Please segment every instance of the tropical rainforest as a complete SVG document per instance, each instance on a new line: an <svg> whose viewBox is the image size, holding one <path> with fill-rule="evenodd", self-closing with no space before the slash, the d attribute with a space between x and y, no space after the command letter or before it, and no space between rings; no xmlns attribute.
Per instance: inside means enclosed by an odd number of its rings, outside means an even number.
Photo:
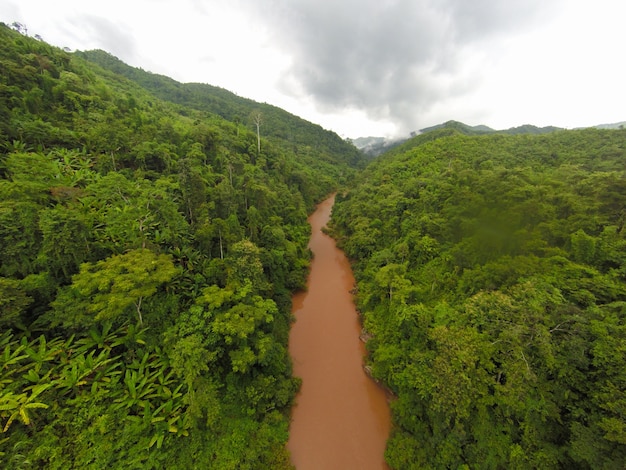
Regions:
<svg viewBox="0 0 626 470"><path fill-rule="evenodd" d="M393 469L449 468L514 469L622 469L626 460L626 181L626 131L592 129L536 135L464 135L453 129L439 129L416 137L369 164L349 191L340 195L334 209L332 230L353 263L358 285L357 301L369 339L368 344L372 374L396 396L391 405L395 426L385 456Z"/></svg>
<svg viewBox="0 0 626 470"><path fill-rule="evenodd" d="M513 135L469 131L464 126L440 126L416 136L370 161L339 136L272 106L253 102L209 85L183 84L127 65L103 51L69 53L0 24L0 464L3 468L186 469L291 469L287 443L290 409L299 386L287 350L293 292L305 288L309 263L307 215L325 195L338 191L329 231L352 261L357 283L355 291L368 348L368 371L390 391L394 425L385 456L393 469L524 469L528 468L623 469L626 454L626 131L594 129Z"/></svg>
<svg viewBox="0 0 626 470"><path fill-rule="evenodd" d="M102 56L66 52L4 26L0 26L0 415L0 466L4 468L247 469L291 467L286 449L290 406L300 383L292 374L287 348L292 293L305 286L309 260L307 215L318 201L351 177L363 160L358 150L335 134L268 105L260 105L222 92L216 95L223 109L209 110L213 88L194 85L197 106L154 95L140 83L87 59ZM171 81L139 71L155 83ZM219 114L228 108L228 120Z"/></svg>

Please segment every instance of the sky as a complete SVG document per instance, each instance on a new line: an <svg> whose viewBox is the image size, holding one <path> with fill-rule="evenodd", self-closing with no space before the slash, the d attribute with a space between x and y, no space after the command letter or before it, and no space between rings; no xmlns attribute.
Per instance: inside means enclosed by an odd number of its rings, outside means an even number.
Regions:
<svg viewBox="0 0 626 470"><path fill-rule="evenodd" d="M501 129L527 124L571 128L626 121L626 26L626 0L385 0L13 0L1 0L0 21L10 24L16 21L25 25L30 36L38 35L50 44L75 50L103 49L133 66L183 82L200 82L222 87L244 97L278 106L349 139L365 136L403 137L420 129L451 120Z"/></svg>

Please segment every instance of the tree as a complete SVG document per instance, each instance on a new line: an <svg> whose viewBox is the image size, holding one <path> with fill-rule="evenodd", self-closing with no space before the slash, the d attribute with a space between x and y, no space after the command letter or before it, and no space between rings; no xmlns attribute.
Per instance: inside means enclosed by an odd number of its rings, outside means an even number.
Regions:
<svg viewBox="0 0 626 470"><path fill-rule="evenodd" d="M397 303L404 304L406 299L410 294L411 290L411 282L403 276L406 274L406 266L394 263L392 263L382 267L376 274L375 279L376 284L384 293L384 298L388 298L389 304Z"/></svg>
<svg viewBox="0 0 626 470"><path fill-rule="evenodd" d="M196 305L190 310L190 314L182 329L189 330L199 326L210 343L212 350L219 351L222 355L227 352L232 372L246 374L253 365L267 361L273 346L274 340L269 333L278 314L278 308L274 301L252 293L254 288L251 279L247 277L243 283L224 288L213 285L203 290L202 296L196 299ZM254 265L251 270L255 270Z"/></svg>
<svg viewBox="0 0 626 470"><path fill-rule="evenodd" d="M254 123L256 127L257 139L257 155L259 155L261 150L260 129L260 127L262 123L262 115L261 111L258 111L258 110L253 112L252 117Z"/></svg>
<svg viewBox="0 0 626 470"><path fill-rule="evenodd" d="M56 277L68 279L71 275L76 273L80 264L87 259L89 248L88 239L90 231L89 222L79 210L69 209L61 205L40 212L39 228L42 235L41 258L52 274Z"/></svg>
<svg viewBox="0 0 626 470"><path fill-rule="evenodd" d="M30 201L14 201L0 191L0 196L8 198L0 203L0 276L25 276L36 271L36 261L38 252L41 246L41 233L39 229L39 205Z"/></svg>
<svg viewBox="0 0 626 470"><path fill-rule="evenodd" d="M159 286L170 281L178 272L169 255L157 255L148 249L136 249L121 255L116 255L96 263L85 263L81 265L80 272L73 277L71 286L57 298L53 305L58 313L65 318L64 324L75 324L74 315L80 323L84 311L94 316L86 321L88 322L114 319L134 307L139 325L143 323L141 307L144 299L154 294Z"/></svg>
<svg viewBox="0 0 626 470"><path fill-rule="evenodd" d="M229 285L238 286L244 285L248 281L254 285L256 290L260 290L266 286L266 282L263 271L263 266L260 259L260 250L256 245L248 240L242 240L232 245L229 251L229 257L230 265L228 271L227 281Z"/></svg>
<svg viewBox="0 0 626 470"><path fill-rule="evenodd" d="M25 291L23 287L23 282L13 279L0 277L0 326L4 327L14 325L20 316L32 302L34 300Z"/></svg>
<svg viewBox="0 0 626 470"><path fill-rule="evenodd" d="M30 410L40 408L48 408L47 404L35 401L36 398L47 389L51 387L51 384L42 384L34 386L29 395L26 393L15 395L10 392L4 392L0 397L0 410L4 411L2 418L5 413L9 415L7 420L2 430L3 434L7 431L17 417L25 425L30 425L32 418Z"/></svg>
<svg viewBox="0 0 626 470"><path fill-rule="evenodd" d="M26 35L28 35L28 30L26 26L26 25L16 21L11 24L11 26L13 29L21 34Z"/></svg>
<svg viewBox="0 0 626 470"><path fill-rule="evenodd" d="M201 207L206 199L206 185L201 176L198 168L194 167L192 159L188 157L183 159L179 163L179 184L183 199L183 207L188 222L193 225L197 221Z"/></svg>

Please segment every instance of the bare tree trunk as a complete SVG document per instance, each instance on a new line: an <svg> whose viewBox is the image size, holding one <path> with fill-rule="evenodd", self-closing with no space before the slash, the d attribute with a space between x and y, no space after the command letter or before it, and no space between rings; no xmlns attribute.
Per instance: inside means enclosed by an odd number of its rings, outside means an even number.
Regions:
<svg viewBox="0 0 626 470"><path fill-rule="evenodd" d="M260 125L257 121L256 127L257 125L257 151L259 155L260 153L261 148L260 133Z"/></svg>
<svg viewBox="0 0 626 470"><path fill-rule="evenodd" d="M262 115L260 111L255 113L253 117L255 125L256 125L257 133L257 154L260 154L261 147L260 134L260 127L262 120Z"/></svg>
<svg viewBox="0 0 626 470"><path fill-rule="evenodd" d="M142 299L144 297L139 297L138 301L135 304L139 322L139 325L142 326L143 324L141 309Z"/></svg>
<svg viewBox="0 0 626 470"><path fill-rule="evenodd" d="M223 259L224 257L223 252L223 248L222 239L221 228L219 231L219 237L220 255L220 259Z"/></svg>

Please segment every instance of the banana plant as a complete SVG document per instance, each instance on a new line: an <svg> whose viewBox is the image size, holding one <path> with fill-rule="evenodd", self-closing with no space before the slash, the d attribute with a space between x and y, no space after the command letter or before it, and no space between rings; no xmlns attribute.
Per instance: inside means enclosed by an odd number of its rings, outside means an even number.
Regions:
<svg viewBox="0 0 626 470"><path fill-rule="evenodd" d="M71 392L77 393L82 385L92 384L92 390L98 389L93 384L100 382L111 383L111 375L116 375L115 371L121 364L118 362L119 356L111 358L108 350L101 350L97 356L96 351L92 350L86 355L83 353L73 356L71 361L62 369L56 382L63 394L67 394ZM117 371L117 375L121 372Z"/></svg>
<svg viewBox="0 0 626 470"><path fill-rule="evenodd" d="M44 364L54 361L58 355L62 352L64 342L60 339L54 339L48 342L43 334L40 337L27 344L24 351L30 360L30 364L26 364L26 367L34 367L35 372L39 373ZM21 339L24 343L25 337Z"/></svg>
<svg viewBox="0 0 626 470"><path fill-rule="evenodd" d="M95 375L93 377L94 382L104 381L108 383L112 382L112 379L120 376L122 372L118 369L122 366L122 362L120 360L120 356L115 356L101 359L99 357L97 361L92 367L92 371Z"/></svg>
<svg viewBox="0 0 626 470"><path fill-rule="evenodd" d="M151 422L155 433L149 442L148 448L152 448L156 444L157 449L161 448L165 438L168 434L172 434L180 436L188 436L189 432L185 427L181 428L179 421L181 422L182 414L175 414L168 417L164 416L151 416ZM173 406L173 401L168 401L166 407L157 409L154 414L155 415L160 411L166 408ZM178 411L182 407L178 406L173 411Z"/></svg>
<svg viewBox="0 0 626 470"><path fill-rule="evenodd" d="M102 327L96 326L92 327L89 331L88 336L78 339L75 344L78 346L77 351L87 351L97 347L97 348L110 350L119 339L118 331L111 331L112 326L111 322L106 321L102 323Z"/></svg>
<svg viewBox="0 0 626 470"><path fill-rule="evenodd" d="M5 333L0 341L0 346L4 345L4 349L0 357L0 373L2 374L0 377L0 385L10 383L14 380L11 376L17 372L17 365L21 364L29 356L23 353L28 345L24 342L20 343L16 341L11 341L12 334L7 334Z"/></svg>
<svg viewBox="0 0 626 470"><path fill-rule="evenodd" d="M175 378L174 372L170 369L165 375L162 371L157 377L156 384L158 390L159 396L165 399L175 399L184 395L181 391L184 383L179 383ZM177 387L172 390L175 385Z"/></svg>
<svg viewBox="0 0 626 470"><path fill-rule="evenodd" d="M144 346L147 344L143 338L145 332L148 328L141 327L135 324L127 322L117 330L120 336L117 341L112 344L113 347L117 345L122 345L129 349L135 348L137 345Z"/></svg>
<svg viewBox="0 0 626 470"><path fill-rule="evenodd" d="M55 166L58 172L58 176L64 178L70 186L84 186L89 183L96 181L100 178L100 174L93 170L94 164L92 160L84 151L74 150L69 150L61 148L50 152L48 155L55 159Z"/></svg>
<svg viewBox="0 0 626 470"><path fill-rule="evenodd" d="M152 398L157 396L155 384L149 382L147 377L134 370L127 369L124 378L124 383L126 387L124 391L124 396L115 400L118 404L114 407L117 409L126 408L130 409L139 406L143 406Z"/></svg>
<svg viewBox="0 0 626 470"><path fill-rule="evenodd" d="M31 368L22 376L26 381L36 385L40 384L40 383L49 381L53 370L49 370L46 374L42 376L35 368ZM29 389L28 385L25 389ZM31 389L34 385L30 386Z"/></svg>
<svg viewBox="0 0 626 470"><path fill-rule="evenodd" d="M80 366L80 361L77 356L76 359L72 361L70 365L64 367L57 382L57 385L62 394L67 394L72 391L76 391L81 386L87 383L84 379L85 374L84 370Z"/></svg>
<svg viewBox="0 0 626 470"><path fill-rule="evenodd" d="M8 391L0 397L0 416L4 417L9 416L3 428L2 433L6 432L14 421L18 418L25 425L30 425L32 421L31 410L35 409L48 408L47 404L41 402L35 401L39 395L52 386L52 383L35 385L30 394L22 393L16 395Z"/></svg>

